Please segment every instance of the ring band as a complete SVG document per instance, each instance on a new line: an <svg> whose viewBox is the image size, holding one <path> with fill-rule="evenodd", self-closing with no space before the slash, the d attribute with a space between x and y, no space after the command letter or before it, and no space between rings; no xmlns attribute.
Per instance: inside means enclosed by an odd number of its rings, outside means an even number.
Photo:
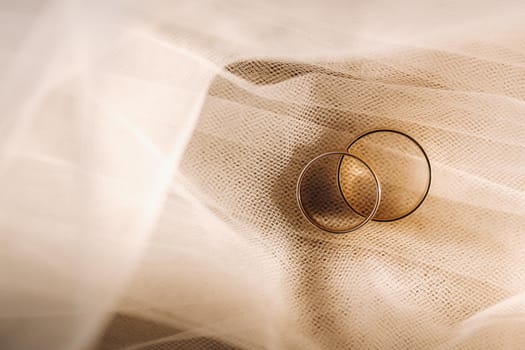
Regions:
<svg viewBox="0 0 525 350"><path fill-rule="evenodd" d="M381 198L381 185L375 173L362 159L347 152L333 151L335 152L330 152L324 153L314 158L305 165L300 174L297 182L296 191L296 196L299 207L304 217L312 224L318 228L327 232L339 234L348 233L359 229L373 219L378 210ZM341 158L338 164L336 177L338 189L341 191L340 182L340 170L342 160L346 157L350 157L356 160L363 165L372 175L376 189L376 196L375 203L369 215L365 217L364 215L357 213L361 216L366 218L362 222L349 228L338 230L322 225L311 216L304 207L302 199L301 188L307 170L317 161L321 159L333 155L339 155ZM348 204L346 199L341 193L344 201Z"/></svg>
<svg viewBox="0 0 525 350"><path fill-rule="evenodd" d="M374 129L361 134L352 141L346 148L347 152L350 153L352 146L365 137L374 133L385 132L398 134L407 138L417 146L423 155L427 164L428 172L428 179L425 190L419 200L414 207L400 215L390 218L385 219L379 218L372 218L373 221L388 222L399 220L408 216L420 207L426 198L430 190L432 174L430 161L428 155L420 144L412 137L400 131L391 129ZM343 160L343 156L340 160L338 167L337 182L338 188L346 204L357 214L364 217L365 215L353 208L344 194L341 183L341 167Z"/></svg>

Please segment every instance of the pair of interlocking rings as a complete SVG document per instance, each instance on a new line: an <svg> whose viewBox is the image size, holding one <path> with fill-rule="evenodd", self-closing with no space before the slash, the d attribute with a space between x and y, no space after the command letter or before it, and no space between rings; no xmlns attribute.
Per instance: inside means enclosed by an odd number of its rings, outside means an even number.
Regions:
<svg viewBox="0 0 525 350"><path fill-rule="evenodd" d="M406 217L412 214L419 208L426 198L429 192L431 183L431 168L430 161L427 154L421 145L412 137L398 130L386 129L376 129L366 132L360 135L356 138L346 147L346 151L335 151L324 153L314 158L304 166L300 174L297 183L296 194L299 207L302 213L307 220L319 229L332 233L348 233L359 229L371 221L380 221L384 222L395 221ZM371 135L380 133L389 133L402 136L414 144L425 160L428 173L424 189L420 194L419 199L406 210L389 217L377 217L376 215L380 206L382 195L384 195L380 180L374 169L361 158L352 153L353 149L357 142L366 138ZM338 163L336 169L337 188L343 199L344 204L348 207L361 218L358 222L350 226L341 228L334 228L322 223L320 219L311 214L305 207L303 197L303 184L307 171L316 163L329 157L339 157ZM369 172L372 176L375 189L374 203L369 205L369 209L368 214L358 210L350 203L349 194L345 192L341 181L343 176L345 175L342 166L346 158L356 162Z"/></svg>

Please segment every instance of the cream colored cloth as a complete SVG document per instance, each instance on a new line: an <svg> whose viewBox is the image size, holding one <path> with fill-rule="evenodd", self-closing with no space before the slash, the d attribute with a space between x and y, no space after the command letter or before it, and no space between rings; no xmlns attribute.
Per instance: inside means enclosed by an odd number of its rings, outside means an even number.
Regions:
<svg viewBox="0 0 525 350"><path fill-rule="evenodd" d="M525 50L524 6L521 2L471 1L326 2L274 1L5 1L0 3L0 103L2 118L0 134L0 349L171 349L175 348L306 349L521 349L525 347ZM399 129L421 141L433 165L433 183L428 199L416 213L396 223L371 223L353 234L337 236L317 230L301 216L295 200L295 183L302 166L320 152L342 148L359 133L378 126Z"/></svg>

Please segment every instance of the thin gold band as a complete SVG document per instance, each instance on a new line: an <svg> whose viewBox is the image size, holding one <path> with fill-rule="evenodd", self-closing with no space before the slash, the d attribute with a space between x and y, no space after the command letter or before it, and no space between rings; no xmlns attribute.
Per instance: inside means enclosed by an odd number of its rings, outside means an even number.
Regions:
<svg viewBox="0 0 525 350"><path fill-rule="evenodd" d="M304 166L297 181L296 192L297 201L302 214L313 225L320 229L331 233L342 234L354 231L360 228L372 220L378 210L381 198L381 187L378 179L374 171L361 159L347 152L333 151L335 152L330 152L324 153L314 158ZM373 177L376 188L376 199L375 204L370 214L360 223L352 227L340 230L336 230L323 225L314 219L305 209L302 202L301 187L302 183L307 170L318 160L331 155L341 155L341 160L346 156L353 158L364 165L369 170ZM337 182L340 190L340 162L337 169ZM347 201L343 195L343 200ZM359 214L359 215L364 217L364 215Z"/></svg>
<svg viewBox="0 0 525 350"><path fill-rule="evenodd" d="M420 207L428 195L430 189L432 174L430 161L427 154L419 142L412 137L401 131L390 129L375 129L363 133L356 137L346 148L347 152L351 152L351 147L358 141L367 136L375 133L384 132L395 133L404 136L414 143L422 153L426 161L428 169L428 178L427 185L424 192L415 206L402 214L394 217L385 219L377 218L372 218L373 221L388 222L399 220L408 216ZM346 204L357 214L364 217L365 215L357 211L349 202L342 191L340 174L343 157L341 157L338 167L337 184L340 192Z"/></svg>

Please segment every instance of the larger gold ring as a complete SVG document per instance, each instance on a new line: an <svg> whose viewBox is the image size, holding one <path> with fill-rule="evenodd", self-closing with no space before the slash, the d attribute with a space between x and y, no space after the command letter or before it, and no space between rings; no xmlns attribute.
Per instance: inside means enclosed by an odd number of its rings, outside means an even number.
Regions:
<svg viewBox="0 0 525 350"><path fill-rule="evenodd" d="M350 153L353 145L360 140L371 134L383 132L399 134L405 137L414 143L419 149L424 157L427 164L428 172L428 179L425 190L424 190L416 204L410 209L397 216L385 218L372 218L373 221L388 222L399 220L408 216L420 207L428 195L430 189L432 176L430 160L427 154L419 142L412 137L401 131L390 129L375 129L363 133L358 136L345 148ZM365 215L354 208L346 197L342 188L340 175L341 171L341 167L343 159L341 158L338 168L337 183L342 196L347 205L357 214L364 217Z"/></svg>

